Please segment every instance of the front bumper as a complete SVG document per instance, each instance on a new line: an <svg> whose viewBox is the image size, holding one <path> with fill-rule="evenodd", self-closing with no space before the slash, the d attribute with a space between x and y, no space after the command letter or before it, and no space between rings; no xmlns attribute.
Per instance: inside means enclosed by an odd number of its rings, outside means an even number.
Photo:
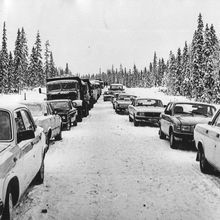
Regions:
<svg viewBox="0 0 220 220"><path fill-rule="evenodd" d="M113 96L105 96L104 94L103 99L105 101L111 101Z"/></svg>
<svg viewBox="0 0 220 220"><path fill-rule="evenodd" d="M177 138L186 140L193 141L194 137L193 138L193 133L189 133L181 132L174 131L174 136Z"/></svg>
<svg viewBox="0 0 220 220"><path fill-rule="evenodd" d="M155 118L144 116L135 116L135 120L139 122L148 122L155 123L159 123L159 121L160 117L153 117Z"/></svg>

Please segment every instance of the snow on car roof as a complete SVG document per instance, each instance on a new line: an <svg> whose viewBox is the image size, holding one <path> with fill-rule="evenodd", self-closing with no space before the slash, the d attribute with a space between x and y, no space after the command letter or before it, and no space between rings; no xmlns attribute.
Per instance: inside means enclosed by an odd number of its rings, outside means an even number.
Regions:
<svg viewBox="0 0 220 220"><path fill-rule="evenodd" d="M67 101L71 101L71 99L55 99L53 100L47 100L47 102L56 102Z"/></svg>

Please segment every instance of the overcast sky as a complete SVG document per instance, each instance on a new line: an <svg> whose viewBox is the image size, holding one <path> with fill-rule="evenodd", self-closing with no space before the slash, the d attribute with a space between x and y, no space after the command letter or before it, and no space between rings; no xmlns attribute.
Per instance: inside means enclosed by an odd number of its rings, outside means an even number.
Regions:
<svg viewBox="0 0 220 220"><path fill-rule="evenodd" d="M38 29L40 32L43 49L46 40L50 41L51 47L56 65L65 68L65 63L69 62L69 67L73 73L98 73L100 66L104 72L113 65L118 68L120 63L128 68L132 67L135 62L138 68L148 67L153 58L154 51L156 51L158 56L167 59L170 50L177 51L178 47L183 47L185 41L191 42L195 28L196 30L198 14L202 13L204 23L214 24L218 38L220 31L220 0L0 0L0 24L1 26L0 33L2 37L2 30L3 22L6 21L9 50L13 50L18 27L24 27L28 40L29 52L33 45Z"/></svg>

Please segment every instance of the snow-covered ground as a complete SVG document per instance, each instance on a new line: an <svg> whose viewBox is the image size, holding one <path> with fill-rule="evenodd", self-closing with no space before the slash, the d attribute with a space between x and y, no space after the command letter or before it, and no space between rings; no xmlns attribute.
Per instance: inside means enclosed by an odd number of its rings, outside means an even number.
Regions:
<svg viewBox="0 0 220 220"><path fill-rule="evenodd" d="M119 115L114 112L110 102L103 102L101 97L95 107L90 111L90 115L69 131L63 131L63 140L52 144L45 158L45 181L43 185L31 187L16 210L16 220L61 219L120 219L161 219L165 220L180 219L192 220L197 219L220 219L220 178L214 175L205 175L200 172L199 165L195 160L196 152L185 148L177 150L170 149L168 141L159 139L158 134L158 127L148 126L135 127L128 119L128 115ZM178 97L166 96L155 89L127 89L127 92L141 96L161 98L165 103ZM32 92L31 99L40 97L36 93ZM44 98L42 94L40 98Z"/></svg>

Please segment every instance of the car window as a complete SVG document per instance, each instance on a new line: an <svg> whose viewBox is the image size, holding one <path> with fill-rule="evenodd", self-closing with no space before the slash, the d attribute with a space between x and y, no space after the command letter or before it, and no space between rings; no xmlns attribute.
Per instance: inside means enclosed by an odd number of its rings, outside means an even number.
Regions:
<svg viewBox="0 0 220 220"><path fill-rule="evenodd" d="M32 103L34 104L30 103L25 103L25 104L31 112L32 116L35 117L41 116L44 115L44 114L46 111L40 103Z"/></svg>
<svg viewBox="0 0 220 220"><path fill-rule="evenodd" d="M219 113L215 120L213 124L215 126L220 128L220 115Z"/></svg>
<svg viewBox="0 0 220 220"><path fill-rule="evenodd" d="M8 141L12 139L12 134L11 123L10 114L8 112L4 111L1 110L0 113L0 141Z"/></svg>
<svg viewBox="0 0 220 220"><path fill-rule="evenodd" d="M21 110L21 115L24 123L25 129L26 130L34 130L34 128L35 130L34 125L30 117L28 112L25 110Z"/></svg>
<svg viewBox="0 0 220 220"><path fill-rule="evenodd" d="M159 107L163 107L162 102L160 100L152 99L138 99L137 102L137 106L148 106Z"/></svg>

